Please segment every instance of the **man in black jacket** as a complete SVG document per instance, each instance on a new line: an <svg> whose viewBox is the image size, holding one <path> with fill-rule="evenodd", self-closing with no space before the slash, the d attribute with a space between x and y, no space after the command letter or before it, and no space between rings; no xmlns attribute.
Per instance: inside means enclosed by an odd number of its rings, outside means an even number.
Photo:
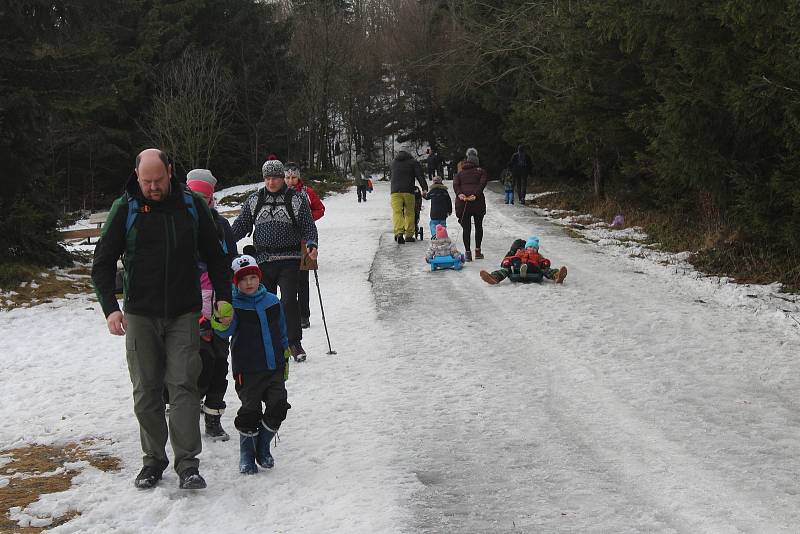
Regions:
<svg viewBox="0 0 800 534"><path fill-rule="evenodd" d="M514 153L508 166L513 178L514 188L517 194L520 204L524 205L527 192L528 177L532 174L532 163L531 159L525 152L523 145L519 145L516 152Z"/></svg>
<svg viewBox="0 0 800 534"><path fill-rule="evenodd" d="M427 169L428 175L428 179L432 181L436 175L442 176L442 167L443 161L440 155L436 151L432 151L428 149Z"/></svg>
<svg viewBox="0 0 800 534"><path fill-rule="evenodd" d="M399 244L415 241L415 208L414 186L415 179L420 185L423 192L427 192L428 188L421 165L411 154L408 150L399 150L391 164L390 194L393 217L393 228L395 236L395 241Z"/></svg>
<svg viewBox="0 0 800 534"><path fill-rule="evenodd" d="M198 322L201 306L197 259L205 261L217 298L217 309L229 308L231 285L228 265L217 237L216 226L205 200L193 194L172 176L172 167L163 151L147 148L137 156L134 176L127 183L125 193L113 203L95 250L92 272L93 283L111 335L125 335L127 362L133 387L134 409L139 424L144 466L135 479L135 487L145 489L156 485L168 463L165 447L168 435L173 447L175 467L182 489L198 489L207 486L198 472L200 447L198 378L201 370ZM117 260L122 256L125 268L124 313L120 310L114 292ZM168 434L163 395L166 386L170 400L169 429ZM231 322L229 317L220 322Z"/></svg>

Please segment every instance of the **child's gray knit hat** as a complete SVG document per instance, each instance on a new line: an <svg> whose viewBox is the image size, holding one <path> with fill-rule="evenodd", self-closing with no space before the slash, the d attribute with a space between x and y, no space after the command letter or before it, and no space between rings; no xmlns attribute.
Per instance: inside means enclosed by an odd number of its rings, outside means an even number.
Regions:
<svg viewBox="0 0 800 534"><path fill-rule="evenodd" d="M199 169L194 169L189 172L186 177L187 183L191 181L199 181L206 182L210 184L215 188L217 184L217 179L213 175L210 170L206 169Z"/></svg>

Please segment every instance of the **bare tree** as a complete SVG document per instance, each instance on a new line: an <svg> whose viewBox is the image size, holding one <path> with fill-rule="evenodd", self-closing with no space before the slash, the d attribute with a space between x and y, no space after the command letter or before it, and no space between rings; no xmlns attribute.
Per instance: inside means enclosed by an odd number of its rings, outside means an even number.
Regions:
<svg viewBox="0 0 800 534"><path fill-rule="evenodd" d="M224 131L226 120L230 115L233 103L232 82L230 73L220 65L219 56L202 50L188 49L176 64L168 68L160 80L144 129L154 143L170 152L176 164L184 169L208 167L220 137Z"/></svg>

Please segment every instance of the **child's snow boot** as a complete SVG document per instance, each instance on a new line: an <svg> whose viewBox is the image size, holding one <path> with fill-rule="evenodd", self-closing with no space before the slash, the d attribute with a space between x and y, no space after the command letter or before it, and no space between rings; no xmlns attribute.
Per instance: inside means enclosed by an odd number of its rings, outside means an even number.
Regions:
<svg viewBox="0 0 800 534"><path fill-rule="evenodd" d="M481 253L481 249L476 247L474 257L476 259L484 259L484 255Z"/></svg>
<svg viewBox="0 0 800 534"><path fill-rule="evenodd" d="M221 410L215 410L204 407L203 410L205 422L205 434L213 441L228 441L230 437L221 425ZM216 412L214 413L208 413L210 412Z"/></svg>
<svg viewBox="0 0 800 534"><path fill-rule="evenodd" d="M265 426L262 421L259 431L257 441L256 460L259 466L263 468L270 468L274 467L274 459L271 454L270 449L270 442L275 435L275 432Z"/></svg>
<svg viewBox="0 0 800 534"><path fill-rule="evenodd" d="M554 278L555 283L560 284L562 284L567 274L567 268L563 265L555 275Z"/></svg>
<svg viewBox="0 0 800 534"><path fill-rule="evenodd" d="M489 272L484 270L481 270L479 274L482 279L486 282L491 285L494 285L500 282L502 280L498 280L496 276Z"/></svg>
<svg viewBox="0 0 800 534"><path fill-rule="evenodd" d="M240 451L239 470L241 474L246 474L250 475L258 473L258 469L255 463L258 433L248 433L240 432Z"/></svg>
<svg viewBox="0 0 800 534"><path fill-rule="evenodd" d="M466 262L470 262L473 261L472 254L470 250L466 250L465 253L465 260Z"/></svg>
<svg viewBox="0 0 800 534"><path fill-rule="evenodd" d="M296 362L301 362L306 361L307 355L300 342L295 342L297 343L290 344L289 349L292 356Z"/></svg>

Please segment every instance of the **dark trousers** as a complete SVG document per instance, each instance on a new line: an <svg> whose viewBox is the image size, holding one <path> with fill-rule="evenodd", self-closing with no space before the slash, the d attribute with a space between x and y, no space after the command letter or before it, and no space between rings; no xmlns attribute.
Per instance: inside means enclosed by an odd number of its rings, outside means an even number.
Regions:
<svg viewBox="0 0 800 534"><path fill-rule="evenodd" d="M198 457L202 448L199 424L200 407L197 387L202 365L198 350L200 342L197 311L172 318L149 317L125 313L128 324L125 339L127 361L133 389L134 412L139 423L141 447L144 454L143 465L156 467L163 470L168 464L165 448L168 438L172 445L177 473L199 465ZM165 419L164 393L166 389L170 394L170 415Z"/></svg>
<svg viewBox="0 0 800 534"><path fill-rule="evenodd" d="M287 401L287 393L282 371L275 371L236 374L234 377L236 392L241 402L241 406L234 421L235 427L241 432L247 434L253 434L258 432L262 421L270 430L277 431L291 406ZM262 401L266 406L262 411Z"/></svg>
<svg viewBox="0 0 800 534"><path fill-rule="evenodd" d="M480 248L481 246L483 235L483 230L482 223L484 216L483 214L476 214L472 215L468 214L464 214L462 218L459 221L463 229L462 233L464 246L468 252L471 248L471 240L472 220L474 217L475 225L475 244L476 248Z"/></svg>
<svg viewBox="0 0 800 534"><path fill-rule="evenodd" d="M358 200L359 202L364 201L366 201L367 193L367 185L358 185L356 186L357 190Z"/></svg>
<svg viewBox="0 0 800 534"><path fill-rule="evenodd" d="M203 364L202 370L198 382L198 387L201 397L204 397L204 406L210 409L223 410L227 407L224 398L227 388L228 360L229 342L213 334L210 342L201 341L200 354Z"/></svg>
<svg viewBox="0 0 800 534"><path fill-rule="evenodd" d="M518 198L522 203L525 199L525 196L527 192L527 186L528 176L524 174L518 175L513 175L514 189L517 193Z"/></svg>
<svg viewBox="0 0 800 534"><path fill-rule="evenodd" d="M309 271L305 270L300 270L298 276L298 298L297 296L299 313L300 317L308 319L310 316L309 297L310 293L309 284Z"/></svg>
<svg viewBox="0 0 800 534"><path fill-rule="evenodd" d="M280 287L280 298L285 316L288 342L292 344L300 342L302 338L302 332L298 304L299 260L283 260L259 264L263 274L262 282L268 291L277 294Z"/></svg>

